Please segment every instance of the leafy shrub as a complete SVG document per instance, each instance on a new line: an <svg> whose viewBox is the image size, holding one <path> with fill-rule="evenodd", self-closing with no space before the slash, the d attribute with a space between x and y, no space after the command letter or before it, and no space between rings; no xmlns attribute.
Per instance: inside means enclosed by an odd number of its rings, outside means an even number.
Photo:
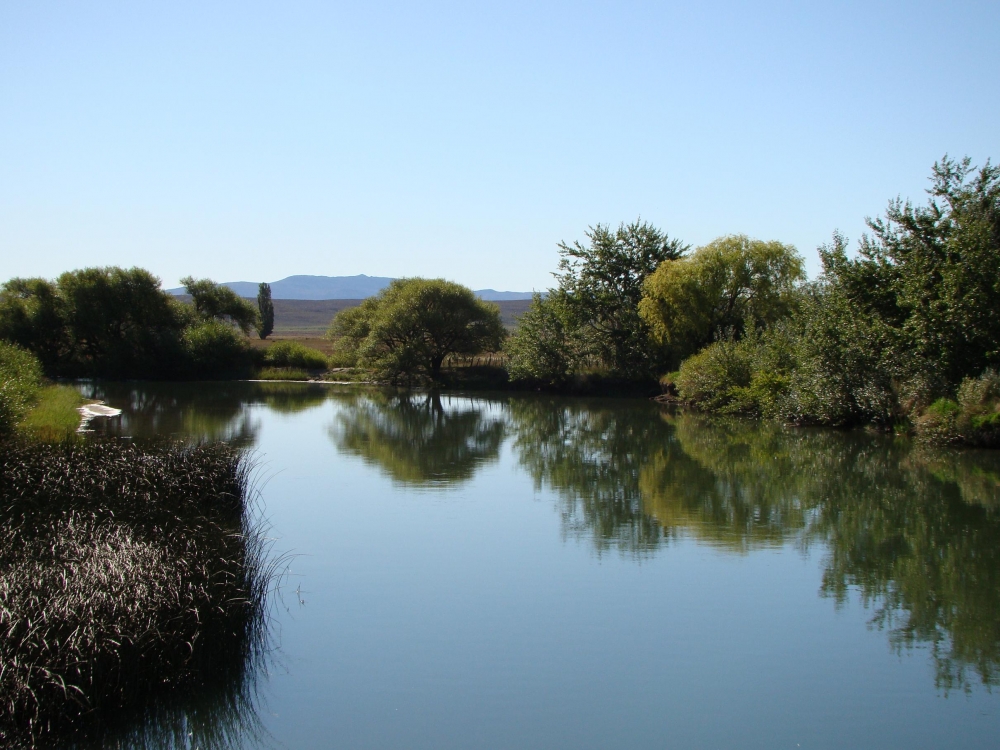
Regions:
<svg viewBox="0 0 1000 750"><path fill-rule="evenodd" d="M357 366L358 362L358 355L356 347L350 339L344 337L334 342L333 351L328 360L331 368L353 368Z"/></svg>
<svg viewBox="0 0 1000 750"><path fill-rule="evenodd" d="M995 370L988 370L976 379L967 378L960 384L957 395L959 407L966 418L973 419L977 417L991 417L1000 405L1000 374Z"/></svg>
<svg viewBox="0 0 1000 750"><path fill-rule="evenodd" d="M558 385L566 382L578 364L573 340L563 299L559 294L551 294L546 298L536 293L528 310L519 318L517 328L504 344L504 351L508 356L508 370L511 380L543 383L549 385Z"/></svg>
<svg viewBox="0 0 1000 750"><path fill-rule="evenodd" d="M42 385L42 372L40 363L36 357L18 346L0 341L0 435L10 433L24 418L37 397Z"/></svg>
<svg viewBox="0 0 1000 750"><path fill-rule="evenodd" d="M915 423L919 437L932 442L959 443L988 447L1000 445L1000 375L994 370L988 370L977 378L965 378L958 388L957 400L942 398L934 402L917 417Z"/></svg>
<svg viewBox="0 0 1000 750"><path fill-rule="evenodd" d="M328 369L328 359L322 352L305 346L297 342L289 341L280 341L273 344L265 351L264 362L271 367L289 367L309 370Z"/></svg>
<svg viewBox="0 0 1000 750"><path fill-rule="evenodd" d="M898 422L904 413L900 398L899 383L905 379L906 369L897 331L876 316L862 314L856 301L843 282L836 277L831 266L826 266L828 274L804 297L794 345L795 367L791 375L787 419L799 423L845 427L862 424L872 424L886 428Z"/></svg>
<svg viewBox="0 0 1000 750"><path fill-rule="evenodd" d="M753 373L753 347L742 341L718 341L706 347L700 352L686 359L682 364L677 377L677 385L680 396L686 400L713 411L742 411L746 409L745 396L739 392L749 387Z"/></svg>
<svg viewBox="0 0 1000 750"><path fill-rule="evenodd" d="M250 355L249 347L244 337L229 325L218 321L208 321L185 329L182 339L187 374L194 376L211 377L223 374L230 374L248 366Z"/></svg>
<svg viewBox="0 0 1000 750"><path fill-rule="evenodd" d="M715 342L682 363L680 370L673 378L680 396L704 409L726 413L742 413L763 416L785 416L792 369L794 365L793 342L786 329L780 327L761 335L753 334L739 341L724 340Z"/></svg>

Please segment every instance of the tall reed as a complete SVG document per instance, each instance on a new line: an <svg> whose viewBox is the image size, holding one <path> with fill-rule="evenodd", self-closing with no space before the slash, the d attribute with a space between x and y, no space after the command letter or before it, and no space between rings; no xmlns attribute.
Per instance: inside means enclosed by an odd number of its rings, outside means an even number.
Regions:
<svg viewBox="0 0 1000 750"><path fill-rule="evenodd" d="M223 444L189 447L108 442L52 445L21 443L0 444L0 745L16 747L84 741L110 733L129 735L124 717L144 712L176 688L219 688L223 705L247 702L248 674L261 658L267 642L265 603L272 575L266 544L252 510L251 461L246 454Z"/></svg>

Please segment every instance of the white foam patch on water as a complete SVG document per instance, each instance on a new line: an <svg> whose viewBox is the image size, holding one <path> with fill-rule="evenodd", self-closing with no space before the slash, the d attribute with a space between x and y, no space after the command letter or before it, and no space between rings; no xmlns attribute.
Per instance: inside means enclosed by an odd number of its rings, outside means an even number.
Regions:
<svg viewBox="0 0 1000 750"><path fill-rule="evenodd" d="M101 402L95 402L78 407L78 411L81 415L81 422L76 432L90 432L88 428L90 423L94 418L101 417L118 417L121 413L121 409L110 407L105 405Z"/></svg>

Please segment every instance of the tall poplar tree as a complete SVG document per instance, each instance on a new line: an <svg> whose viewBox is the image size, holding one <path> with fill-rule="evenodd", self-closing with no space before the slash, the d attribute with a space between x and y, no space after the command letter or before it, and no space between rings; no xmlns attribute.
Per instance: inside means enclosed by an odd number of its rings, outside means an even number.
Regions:
<svg viewBox="0 0 1000 750"><path fill-rule="evenodd" d="M260 322L258 330L260 339L265 339L272 333L274 326L274 308L271 293L271 289L269 283L260 282L257 300Z"/></svg>

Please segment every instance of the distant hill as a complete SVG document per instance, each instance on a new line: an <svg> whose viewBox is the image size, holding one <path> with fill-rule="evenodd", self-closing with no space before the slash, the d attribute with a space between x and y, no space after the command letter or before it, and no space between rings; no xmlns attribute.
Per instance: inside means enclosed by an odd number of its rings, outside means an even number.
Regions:
<svg viewBox="0 0 1000 750"><path fill-rule="evenodd" d="M378 293L394 279L387 277L373 277L362 274L354 276L335 276L294 275L278 281L270 282L272 298L290 300L336 300L363 299ZM498 291L491 289L474 290L481 299L495 301L528 300L533 296L531 292ZM255 298L258 290L258 282L237 281L222 283L242 297ZM168 289L169 294L180 295L185 294L184 288Z"/></svg>
<svg viewBox="0 0 1000 750"><path fill-rule="evenodd" d="M357 306L361 301L357 299L302 300L274 299L275 323L274 334L278 337L318 337L323 335L328 328L333 317L342 310ZM516 324L517 318L527 310L532 302L529 298L521 300L499 300L495 302L500 309L501 318L506 327L513 328ZM191 298L185 294L177 295L181 301L190 303Z"/></svg>

